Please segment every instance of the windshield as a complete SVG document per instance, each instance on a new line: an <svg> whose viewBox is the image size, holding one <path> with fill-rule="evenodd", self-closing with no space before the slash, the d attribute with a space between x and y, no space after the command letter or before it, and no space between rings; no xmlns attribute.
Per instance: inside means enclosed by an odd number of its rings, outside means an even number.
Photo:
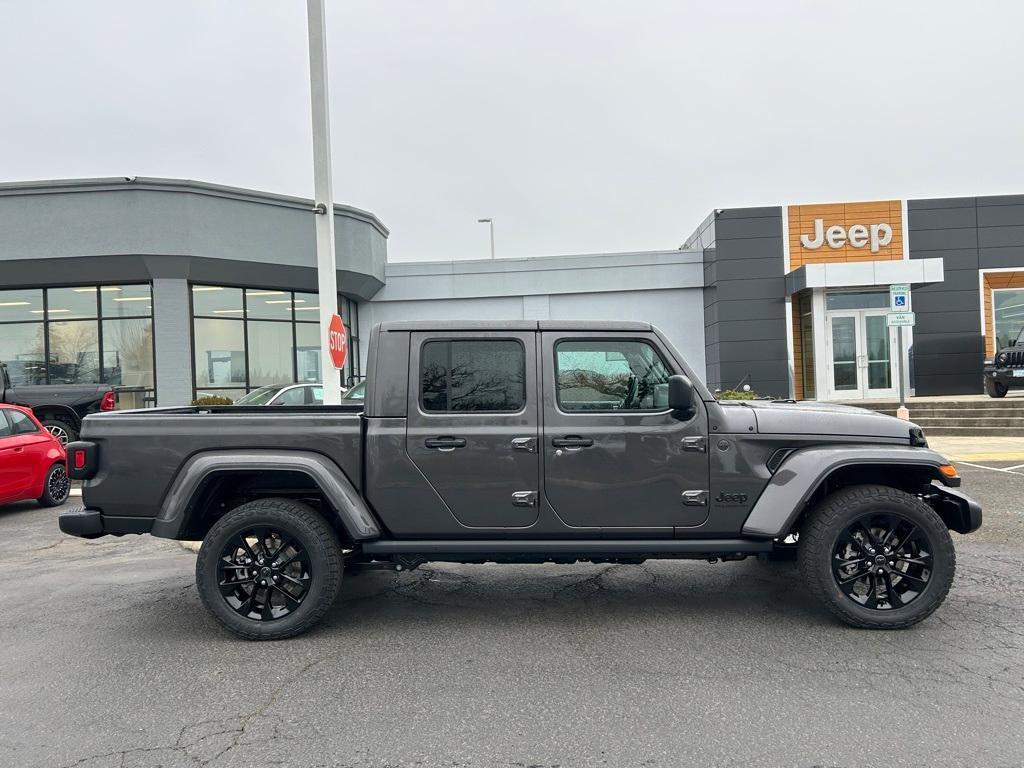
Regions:
<svg viewBox="0 0 1024 768"><path fill-rule="evenodd" d="M241 397L235 401L234 405L266 405L276 395L280 388L276 386L266 386L255 390Z"/></svg>
<svg viewBox="0 0 1024 768"><path fill-rule="evenodd" d="M364 399L364 395L366 383L367 382L363 381L355 385L344 394L342 399L347 400L360 400Z"/></svg>

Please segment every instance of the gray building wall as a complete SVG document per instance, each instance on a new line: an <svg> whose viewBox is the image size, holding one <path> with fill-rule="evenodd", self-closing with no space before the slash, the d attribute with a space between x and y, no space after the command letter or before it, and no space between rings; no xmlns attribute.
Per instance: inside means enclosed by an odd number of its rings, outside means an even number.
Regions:
<svg viewBox="0 0 1024 768"><path fill-rule="evenodd" d="M566 257L388 264L386 288L360 307L360 322L363 329L383 321L416 320L562 319L567 320L614 320L650 322L662 330L697 372L705 370L702 307L702 257L700 251L665 251Z"/></svg>
<svg viewBox="0 0 1024 768"><path fill-rule="evenodd" d="M284 288L305 291L316 291L314 214L310 200L190 181L139 177L131 183L122 178L0 184L0 269L5 287L47 285L63 282L148 280L161 277ZM388 231L373 214L346 206L335 205L338 281L345 294L357 300L366 300L383 286Z"/></svg>
<svg viewBox="0 0 1024 768"><path fill-rule="evenodd" d="M1002 196L912 200L907 202L910 252L911 259L938 257L944 258L945 280L941 283L914 289L912 301L916 317L913 351L914 384L917 395L939 395L982 392L981 377L984 355L979 269L1024 266L1024 195Z"/></svg>
<svg viewBox="0 0 1024 768"><path fill-rule="evenodd" d="M686 243L702 243L705 293L703 312L708 384L711 389L730 389L745 379L757 394L788 398L790 392L787 338L785 318L785 287L781 207L717 210Z"/></svg>

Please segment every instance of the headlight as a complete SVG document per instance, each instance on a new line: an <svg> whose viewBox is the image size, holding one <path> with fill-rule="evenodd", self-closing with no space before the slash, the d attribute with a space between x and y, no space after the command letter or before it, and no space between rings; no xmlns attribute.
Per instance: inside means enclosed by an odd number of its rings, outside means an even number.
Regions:
<svg viewBox="0 0 1024 768"><path fill-rule="evenodd" d="M999 353L996 357L996 363L1001 366L1006 364L1007 360L1007 353L1003 352L1004 353Z"/></svg>

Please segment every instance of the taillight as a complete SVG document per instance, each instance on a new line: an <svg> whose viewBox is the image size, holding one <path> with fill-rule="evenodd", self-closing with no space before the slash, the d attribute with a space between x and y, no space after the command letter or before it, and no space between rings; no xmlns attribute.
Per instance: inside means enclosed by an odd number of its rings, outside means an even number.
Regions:
<svg viewBox="0 0 1024 768"><path fill-rule="evenodd" d="M77 441L67 445L68 467L68 473L71 479L82 480L89 479L95 475L98 467L98 447L95 443L88 441Z"/></svg>
<svg viewBox="0 0 1024 768"><path fill-rule="evenodd" d="M116 405L116 396L113 390L109 390L103 396L100 405L100 411L111 411L115 409Z"/></svg>

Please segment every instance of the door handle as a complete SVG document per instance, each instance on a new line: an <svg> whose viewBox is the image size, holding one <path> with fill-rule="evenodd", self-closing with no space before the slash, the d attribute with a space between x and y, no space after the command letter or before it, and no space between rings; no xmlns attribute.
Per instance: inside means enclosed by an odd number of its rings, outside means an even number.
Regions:
<svg viewBox="0 0 1024 768"><path fill-rule="evenodd" d="M23 452L24 448L23 446L17 446L12 449L12 451L18 453Z"/></svg>
<svg viewBox="0 0 1024 768"><path fill-rule="evenodd" d="M462 448L466 446L467 442L464 438L451 437L447 436L441 437L429 438L424 441L425 448L436 449L444 451L450 451L458 448Z"/></svg>
<svg viewBox="0 0 1024 768"><path fill-rule="evenodd" d="M593 445L593 439L573 435L569 435L564 437L552 439L552 446L558 448L578 448L589 447Z"/></svg>
<svg viewBox="0 0 1024 768"><path fill-rule="evenodd" d="M532 453L536 451L536 439L533 437L518 437L512 439L511 443L513 450L520 450Z"/></svg>

